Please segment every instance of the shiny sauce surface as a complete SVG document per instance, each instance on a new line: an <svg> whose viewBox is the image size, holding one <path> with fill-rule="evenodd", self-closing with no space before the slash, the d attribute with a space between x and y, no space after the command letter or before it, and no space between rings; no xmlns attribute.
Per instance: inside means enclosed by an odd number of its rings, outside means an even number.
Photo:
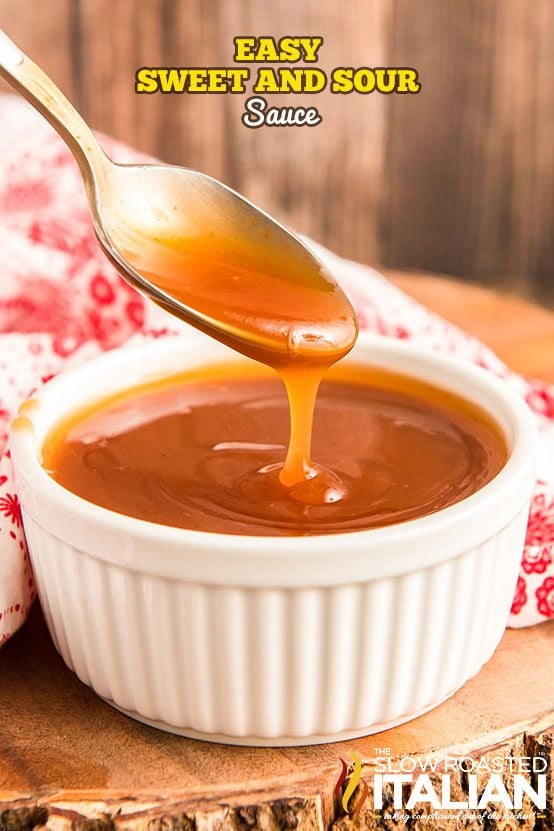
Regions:
<svg viewBox="0 0 554 831"><path fill-rule="evenodd" d="M348 496L321 504L317 498L308 503L302 484L300 498L295 498L294 485L284 489L279 477L290 434L288 401L280 378L265 366L246 361L206 368L142 385L77 412L54 428L43 446L43 464L52 477L66 488L93 503L127 515L171 526L221 533L272 536L327 534L380 527L420 517L454 504L483 487L504 467L508 452L500 430L483 411L461 398L410 378L348 363L332 368L320 386L313 436L313 457L340 480Z"/></svg>

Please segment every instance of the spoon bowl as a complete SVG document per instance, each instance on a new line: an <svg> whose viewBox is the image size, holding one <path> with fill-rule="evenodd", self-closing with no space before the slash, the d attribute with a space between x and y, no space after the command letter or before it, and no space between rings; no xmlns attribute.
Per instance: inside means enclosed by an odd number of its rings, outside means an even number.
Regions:
<svg viewBox="0 0 554 831"><path fill-rule="evenodd" d="M331 352L335 361L350 349L358 332L354 312L329 271L301 240L239 194L212 177L190 169L168 165L119 165L110 163L96 182L93 215L96 235L106 255L129 282L163 308L245 354L263 360L262 353L267 352L273 362L301 353L315 362L328 363ZM343 315L336 317L337 300Z"/></svg>

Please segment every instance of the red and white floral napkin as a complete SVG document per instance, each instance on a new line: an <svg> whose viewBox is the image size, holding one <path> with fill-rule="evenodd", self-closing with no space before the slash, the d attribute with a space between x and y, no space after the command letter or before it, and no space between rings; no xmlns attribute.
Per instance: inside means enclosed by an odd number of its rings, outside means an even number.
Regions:
<svg viewBox="0 0 554 831"><path fill-rule="evenodd" d="M99 249L93 233L84 190L76 164L59 136L18 97L0 95L0 644L21 626L36 594L26 546L18 497L13 481L7 440L10 421L21 401L58 371L86 360L100 352L143 337L157 337L182 332L186 327L144 300L118 276ZM540 478L534 493L524 556L509 624L522 627L554 617L554 388L540 382L525 380L508 369L487 347L410 299L374 270L342 259L317 246L317 251L348 291L356 307L362 327L390 337L409 339L476 363L500 376L524 397L535 414L541 430ZM139 154L103 137L103 146L116 161L140 161Z"/></svg>

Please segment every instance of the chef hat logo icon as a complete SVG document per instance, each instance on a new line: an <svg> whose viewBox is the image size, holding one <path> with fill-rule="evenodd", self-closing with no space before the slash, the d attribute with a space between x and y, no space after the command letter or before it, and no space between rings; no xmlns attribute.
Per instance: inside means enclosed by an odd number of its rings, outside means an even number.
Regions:
<svg viewBox="0 0 554 831"><path fill-rule="evenodd" d="M362 762L356 753L352 754L353 761L349 772L349 767L343 758L340 759L342 769L335 786L335 798L340 799L343 810L354 817L358 817L362 808L368 797L369 793L368 785L361 775L362 771ZM355 798L352 798L356 792L358 792Z"/></svg>

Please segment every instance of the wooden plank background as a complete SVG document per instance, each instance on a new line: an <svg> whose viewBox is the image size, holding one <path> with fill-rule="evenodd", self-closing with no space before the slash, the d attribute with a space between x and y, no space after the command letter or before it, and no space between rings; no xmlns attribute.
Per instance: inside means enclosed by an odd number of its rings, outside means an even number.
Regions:
<svg viewBox="0 0 554 831"><path fill-rule="evenodd" d="M227 182L288 223L349 257L397 268L428 269L509 288L554 303L554 0L223 0L0 0L0 25L48 71L96 129L103 130L165 160L198 168ZM245 99L241 96L135 96L134 70L141 65L213 66L230 65L235 34L319 34L325 37L318 65L328 70L337 65L408 65L417 67L424 88L418 96L335 96L325 92L316 99L325 122L315 129L265 128L250 131L239 122ZM299 103L297 96L274 96L283 104Z"/></svg>

